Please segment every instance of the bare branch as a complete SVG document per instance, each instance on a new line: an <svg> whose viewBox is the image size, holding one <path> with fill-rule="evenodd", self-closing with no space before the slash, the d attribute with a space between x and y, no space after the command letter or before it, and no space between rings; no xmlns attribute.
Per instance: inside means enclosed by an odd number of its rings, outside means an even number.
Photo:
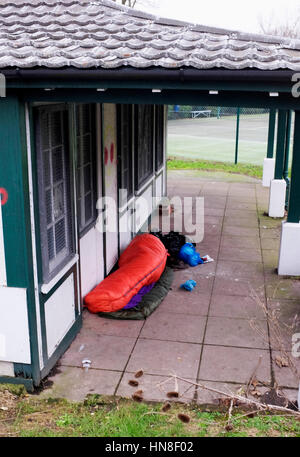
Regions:
<svg viewBox="0 0 300 457"><path fill-rule="evenodd" d="M177 379L184 381L189 384L192 384L197 387L216 393L220 395L234 400L239 401L240 405L254 406L260 411L275 411L284 413L288 413L299 418L300 418L300 411L295 411L287 407L280 406L262 403L256 400L253 400L240 395L231 393L227 393L218 389L213 388L181 377L176 375ZM171 378L175 376L171 375Z"/></svg>

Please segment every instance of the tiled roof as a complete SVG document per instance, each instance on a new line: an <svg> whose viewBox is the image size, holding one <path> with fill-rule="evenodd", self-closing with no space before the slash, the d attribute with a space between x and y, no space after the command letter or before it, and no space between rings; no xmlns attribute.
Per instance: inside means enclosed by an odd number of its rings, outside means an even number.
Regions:
<svg viewBox="0 0 300 457"><path fill-rule="evenodd" d="M173 68L187 67L201 69L221 68L232 69L254 68L264 70L287 69L300 71L300 40L248 34L202 26L168 19L162 19L145 13L120 6L109 0L43 0L18 0L12 1L2 0L0 4L0 68L14 67L23 68L41 67L54 68L68 67L113 69L121 67L146 68L150 67Z"/></svg>

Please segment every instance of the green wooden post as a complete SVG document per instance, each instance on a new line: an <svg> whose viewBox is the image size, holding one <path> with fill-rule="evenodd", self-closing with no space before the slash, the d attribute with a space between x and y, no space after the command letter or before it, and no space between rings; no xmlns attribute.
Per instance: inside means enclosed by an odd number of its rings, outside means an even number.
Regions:
<svg viewBox="0 0 300 457"><path fill-rule="evenodd" d="M276 115L276 110L274 109L270 109L269 116L268 138L267 153L267 158L273 158L274 148L275 131Z"/></svg>
<svg viewBox="0 0 300 457"><path fill-rule="evenodd" d="M300 219L300 111L295 111L294 143L293 151L292 168L291 179L290 192L288 213L287 222L298 223Z"/></svg>
<svg viewBox="0 0 300 457"><path fill-rule="evenodd" d="M279 180L283 179L284 155L285 151L287 116L287 110L278 110L278 116L277 139L276 151L275 174L275 180Z"/></svg>
<svg viewBox="0 0 300 457"><path fill-rule="evenodd" d="M286 188L286 209L288 206L289 194L290 184L290 180L288 175L289 173L289 158L290 146L291 126L292 114L291 110L288 110L287 115L286 135L285 142L285 149L284 162L283 177L285 180L287 185Z"/></svg>
<svg viewBox="0 0 300 457"><path fill-rule="evenodd" d="M239 137L239 133L240 115L240 109L238 106L237 110L237 114L236 129L236 135L235 152L235 164L239 163L238 162L238 155Z"/></svg>

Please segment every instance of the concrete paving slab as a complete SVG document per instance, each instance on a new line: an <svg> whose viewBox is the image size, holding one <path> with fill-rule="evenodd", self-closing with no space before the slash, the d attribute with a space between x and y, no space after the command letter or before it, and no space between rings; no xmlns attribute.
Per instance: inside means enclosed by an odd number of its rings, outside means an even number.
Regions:
<svg viewBox="0 0 300 457"><path fill-rule="evenodd" d="M269 350L257 349L251 349L217 346L212 346L204 345L199 377L199 379L211 381L220 381L232 383L247 383L249 380L259 360L260 356L262 356L262 361L258 370L257 371L257 380L265 382L271 382L270 357Z"/></svg>
<svg viewBox="0 0 300 457"><path fill-rule="evenodd" d="M264 320L267 318L262 308L256 300L249 296L233 296L221 294L216 294L212 294L210 309L208 314L212 317L224 317L249 319L254 318Z"/></svg>
<svg viewBox="0 0 300 457"><path fill-rule="evenodd" d="M219 259L216 271L216 276L221 277L230 277L230 278L234 277L246 278L250 279L255 278L263 280L263 264L258 262L237 261L231 257L227 258L229 259L223 260Z"/></svg>
<svg viewBox="0 0 300 457"><path fill-rule="evenodd" d="M98 316L97 314L92 314L86 310L84 313L84 330L85 334L89 333L89 338L92 334L97 335L108 335L113 336L124 337L137 338L139 334L144 323L144 321L124 320L114 320Z"/></svg>
<svg viewBox="0 0 300 457"><path fill-rule="evenodd" d="M258 238L259 236L259 230L255 228L249 227L241 227L231 226L225 225L223 229L223 234L229 236L247 237L251 237Z"/></svg>
<svg viewBox="0 0 300 457"><path fill-rule="evenodd" d="M234 259L235 261L256 262L262 262L262 257L261 250L257 248L250 249L246 248L237 247L231 246L229 242L225 241L225 243L221 245L219 253L219 261L223 260L227 260ZM243 244L248 246L248 243ZM223 240L226 238L224 236Z"/></svg>
<svg viewBox="0 0 300 457"><path fill-rule="evenodd" d="M274 375L276 382L280 387L295 388L299 388L300 378L300 351L299 353L299 357L294 357L291 352L284 353L280 351L272 351L272 363ZM280 366L282 360L287 362L288 366Z"/></svg>
<svg viewBox="0 0 300 457"><path fill-rule="evenodd" d="M177 314L173 313L172 314L161 311L150 316L146 321L139 338L158 339L158 340L171 341L186 342L193 343L202 343L206 321L206 317L194 315Z"/></svg>
<svg viewBox="0 0 300 457"><path fill-rule="evenodd" d="M268 338L268 330L266 321L256 320L239 319L234 317L209 317L208 319L204 343L205 344L251 348L264 349L268 349L269 345Z"/></svg>
<svg viewBox="0 0 300 457"><path fill-rule="evenodd" d="M119 337L109 335L105 335L86 332L81 332L76 338L67 351L60 360L60 365L78 367L82 367L82 360L88 359L92 362L91 367L100 369L124 371L125 367L137 338Z"/></svg>
<svg viewBox="0 0 300 457"><path fill-rule="evenodd" d="M220 244L222 249L224 247L229 248L252 249L261 249L260 244L260 239L257 237L238 236L226 235L223 233L222 235Z"/></svg>
<svg viewBox="0 0 300 457"><path fill-rule="evenodd" d="M199 294L194 294L193 292L183 291L181 289L178 291L171 291L166 297L155 312L156 313L164 312L165 313L173 313L186 315L207 316L210 299L211 295L203 293Z"/></svg>
<svg viewBox="0 0 300 457"><path fill-rule="evenodd" d="M225 394L233 394L242 393L243 389L245 389L245 385L241 383L236 384L223 382L212 382L203 380L199 380L198 383L203 385L209 388L217 390L218 392L211 391L200 387L196 387L197 397L197 404L202 405L216 405L216 406L220 405L220 400L227 398Z"/></svg>
<svg viewBox="0 0 300 457"><path fill-rule="evenodd" d="M83 368L69 367L65 367L61 366L56 375L48 377L48 381L53 384L51 388L45 390L38 396L41 398L65 398L71 401L82 401L90 394L113 395L116 387L121 378L122 372L90 369L86 372Z"/></svg>
<svg viewBox="0 0 300 457"><path fill-rule="evenodd" d="M171 374L177 374L178 376L190 378L195 378L197 374L201 351L201 345L197 344L153 340L143 339L139 339L132 354L126 370L129 371L134 372L142 368L146 374L154 374L168 376Z"/></svg>
<svg viewBox="0 0 300 457"><path fill-rule="evenodd" d="M265 296L264 284L263 280L257 279L251 279L235 277L231 278L216 277L215 280L213 289L215 294L234 295L238 295L243 296L247 295L251 296L254 291L260 298Z"/></svg>

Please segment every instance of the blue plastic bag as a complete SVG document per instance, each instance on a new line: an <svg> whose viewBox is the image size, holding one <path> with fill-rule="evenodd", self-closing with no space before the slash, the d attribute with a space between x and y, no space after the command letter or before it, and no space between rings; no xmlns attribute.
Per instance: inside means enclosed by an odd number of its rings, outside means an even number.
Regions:
<svg viewBox="0 0 300 457"><path fill-rule="evenodd" d="M194 245L191 243L185 243L181 248L179 254L179 259L183 261L193 267L203 263L203 261L201 258L200 254L196 252Z"/></svg>
<svg viewBox="0 0 300 457"><path fill-rule="evenodd" d="M187 280L185 283L181 284L180 288L183 288L188 291L192 291L196 285L196 282L193 280Z"/></svg>

